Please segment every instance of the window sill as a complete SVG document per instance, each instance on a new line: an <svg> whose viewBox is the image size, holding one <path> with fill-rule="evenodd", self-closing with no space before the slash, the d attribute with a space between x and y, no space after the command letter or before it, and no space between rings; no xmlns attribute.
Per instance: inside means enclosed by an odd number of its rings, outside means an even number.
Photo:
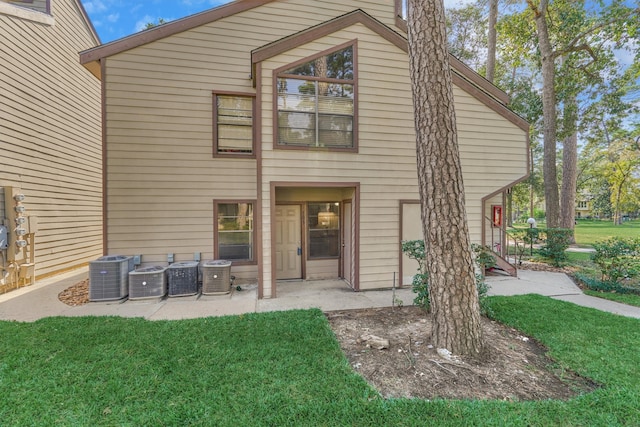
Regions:
<svg viewBox="0 0 640 427"><path fill-rule="evenodd" d="M51 26L55 25L55 20L53 16L43 13L25 8L9 4L4 2L0 2L0 14L11 16L18 18L46 25Z"/></svg>
<svg viewBox="0 0 640 427"><path fill-rule="evenodd" d="M291 145L281 145L275 144L274 147L275 150L297 150L301 151L324 152L339 152L358 153L358 147L346 147L342 148L336 147L319 147L313 146Z"/></svg>

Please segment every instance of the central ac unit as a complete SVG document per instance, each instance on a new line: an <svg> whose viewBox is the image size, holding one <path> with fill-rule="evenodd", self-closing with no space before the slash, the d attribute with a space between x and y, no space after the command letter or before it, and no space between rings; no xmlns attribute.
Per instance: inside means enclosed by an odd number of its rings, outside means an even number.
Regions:
<svg viewBox="0 0 640 427"><path fill-rule="evenodd" d="M128 294L128 274L134 267L132 257L117 255L99 257L97 260L89 262L89 297L90 301L100 301L117 300L125 298Z"/></svg>
<svg viewBox="0 0 640 427"><path fill-rule="evenodd" d="M224 260L212 260L202 262L202 275L203 279L202 286L202 294L207 295L229 293L231 290L231 276L230 272L231 268L231 262Z"/></svg>
<svg viewBox="0 0 640 427"><path fill-rule="evenodd" d="M162 297L166 294L166 267L158 266L151 266L137 269L129 273L129 300L149 298Z"/></svg>
<svg viewBox="0 0 640 427"><path fill-rule="evenodd" d="M170 265L167 270L168 282L168 297L194 295L198 293L198 261L186 261L184 262L177 262Z"/></svg>

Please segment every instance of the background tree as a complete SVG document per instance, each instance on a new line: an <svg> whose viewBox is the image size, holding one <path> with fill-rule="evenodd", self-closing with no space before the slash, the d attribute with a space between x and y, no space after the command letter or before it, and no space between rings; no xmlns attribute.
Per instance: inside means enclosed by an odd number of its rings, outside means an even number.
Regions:
<svg viewBox="0 0 640 427"><path fill-rule="evenodd" d="M478 295L476 287L464 202L464 192L457 137L451 74L448 56L444 8L442 0L408 0L408 25L409 59L414 108L417 151L417 165L423 229L429 281L429 295L433 320L433 337L436 347L445 348L457 354L478 355L483 347L483 342Z"/></svg>

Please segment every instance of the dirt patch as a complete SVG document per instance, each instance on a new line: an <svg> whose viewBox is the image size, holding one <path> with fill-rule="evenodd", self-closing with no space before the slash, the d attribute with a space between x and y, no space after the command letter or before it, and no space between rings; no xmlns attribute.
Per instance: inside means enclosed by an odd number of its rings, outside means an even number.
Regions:
<svg viewBox="0 0 640 427"><path fill-rule="evenodd" d="M546 351L539 343L513 329L483 317L483 328L488 348L480 361L451 356L434 348L430 342L431 324L423 310L417 307L403 307L336 311L325 313L353 369L359 373L386 398L418 398L526 400L557 399L567 399L594 389L598 386L591 381L559 367L545 355ZM388 348L378 349L380 345L375 337L390 341Z"/></svg>
<svg viewBox="0 0 640 427"><path fill-rule="evenodd" d="M58 299L62 302L68 305L73 306L77 306L85 304L89 302L89 281L90 280L86 279L67 288L58 294Z"/></svg>

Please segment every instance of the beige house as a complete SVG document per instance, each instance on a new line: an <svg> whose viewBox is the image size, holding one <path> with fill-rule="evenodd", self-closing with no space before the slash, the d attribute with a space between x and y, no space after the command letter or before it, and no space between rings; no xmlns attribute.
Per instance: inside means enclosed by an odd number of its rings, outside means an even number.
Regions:
<svg viewBox="0 0 640 427"><path fill-rule="evenodd" d="M260 297L276 297L278 281L290 279L343 279L356 290L391 287L395 272L406 283L416 269L400 252L400 240L420 238L414 128L407 53L406 24L400 16L400 5L387 0L349 1L241 0L82 52L79 60L102 82L105 166L105 253L139 255L143 265L211 258L233 260L232 273L239 278L258 279ZM528 168L528 124L505 107L507 95L451 57L461 153L465 183L467 211L473 242L488 241L491 230L500 233L504 226L491 223L492 205L503 206L503 191L526 176Z"/></svg>
<svg viewBox="0 0 640 427"><path fill-rule="evenodd" d="M0 293L33 280L35 275L42 277L82 265L102 254L101 112L100 84L77 60L78 52L99 45L99 40L83 9L79 0L0 0Z"/></svg>

